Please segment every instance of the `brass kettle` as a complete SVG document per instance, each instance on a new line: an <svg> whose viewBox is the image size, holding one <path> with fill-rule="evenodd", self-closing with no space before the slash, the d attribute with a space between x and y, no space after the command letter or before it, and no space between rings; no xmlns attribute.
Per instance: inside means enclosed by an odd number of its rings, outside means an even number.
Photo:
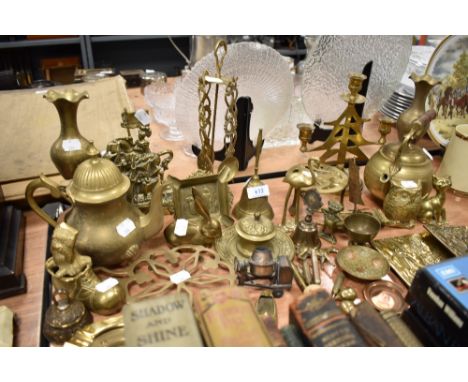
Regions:
<svg viewBox="0 0 468 382"><path fill-rule="evenodd" d="M33 210L48 223L54 227L58 224L46 214L38 205L34 198L33 194L36 189L44 187L50 190L53 197L58 198L63 197L72 204L71 208L65 212L64 217L65 222L79 231L75 247L80 254L92 257L93 265L115 266L133 257L137 252L142 241L151 237L161 230L163 223L163 212L161 202L162 187L160 183L153 189L150 212L143 214L139 209L127 201L126 195L130 185L129 179L121 173L114 163L107 159L101 158L92 158L81 163L77 168L69 185L65 187L59 185L43 175L29 183L26 189L26 199Z"/></svg>

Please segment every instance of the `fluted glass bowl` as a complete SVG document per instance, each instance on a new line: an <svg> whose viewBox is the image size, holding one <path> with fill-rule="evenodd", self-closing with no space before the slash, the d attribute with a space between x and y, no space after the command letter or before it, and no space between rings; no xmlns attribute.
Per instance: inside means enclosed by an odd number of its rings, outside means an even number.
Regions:
<svg viewBox="0 0 468 382"><path fill-rule="evenodd" d="M243 42L227 45L227 52L221 72L224 77L234 76L238 77L238 86L239 96L249 96L253 104L253 111L251 116L250 137L255 143L259 128L263 128L263 137L268 137L269 132L273 130L284 114L288 112L293 92L293 82L288 63L283 58L277 51L265 45L254 42ZM176 91L176 102L175 111L176 125L182 132L189 144L200 146L199 134L198 111L199 100L198 91L198 80L206 68L213 77L216 73L213 53L210 53L199 61L185 77ZM220 86L216 123L215 150L223 148L224 126L224 120L226 109L224 101L224 86ZM214 84L210 92L211 106L214 102Z"/></svg>
<svg viewBox="0 0 468 382"><path fill-rule="evenodd" d="M347 92L349 73L362 71L367 62L373 61L372 70L365 103L364 116L368 117L372 115L391 94L398 85L407 66L411 52L412 36L375 36L320 36L316 42L314 49L308 54L304 67L302 90L302 97L305 110L311 119L326 122L334 120L341 114L346 104L341 100L340 95Z"/></svg>

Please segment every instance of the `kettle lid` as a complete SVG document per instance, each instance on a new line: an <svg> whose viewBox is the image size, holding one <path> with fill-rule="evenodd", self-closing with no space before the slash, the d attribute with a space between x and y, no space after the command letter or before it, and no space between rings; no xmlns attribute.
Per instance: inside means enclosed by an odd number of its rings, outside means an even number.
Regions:
<svg viewBox="0 0 468 382"><path fill-rule="evenodd" d="M73 177L73 181L67 187L67 191L73 200L86 204L98 204L107 202L118 198L127 193L130 186L130 181L127 176L123 175L115 164L109 160L104 158L90 158L79 165L76 169Z"/></svg>

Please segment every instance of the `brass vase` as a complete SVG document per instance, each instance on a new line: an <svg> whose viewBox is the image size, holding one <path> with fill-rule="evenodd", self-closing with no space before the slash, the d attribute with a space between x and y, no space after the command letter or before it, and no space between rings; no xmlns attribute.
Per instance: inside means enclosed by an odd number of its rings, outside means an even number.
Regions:
<svg viewBox="0 0 468 382"><path fill-rule="evenodd" d="M92 143L82 136L78 130L77 119L77 110L80 103L83 99L89 98L88 92L79 92L71 90L59 91L50 90L43 96L46 100L54 104L59 114L61 128L60 135L51 147L50 154L52 161L62 176L66 179L71 179L76 168L83 161L92 157L99 155L99 153Z"/></svg>
<svg viewBox="0 0 468 382"><path fill-rule="evenodd" d="M433 87L440 82L427 74L420 76L413 72L410 77L415 84L415 96L412 105L404 112L399 117L397 123L398 136L400 141L403 141L405 135L408 134L411 128L411 124L425 113L426 109L426 98ZM421 137L415 137L416 140Z"/></svg>

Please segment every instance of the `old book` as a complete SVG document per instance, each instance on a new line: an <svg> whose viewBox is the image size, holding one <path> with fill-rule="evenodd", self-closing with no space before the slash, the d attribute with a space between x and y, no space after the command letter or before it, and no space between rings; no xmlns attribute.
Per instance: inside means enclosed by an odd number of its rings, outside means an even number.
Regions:
<svg viewBox="0 0 468 382"><path fill-rule="evenodd" d="M263 323L258 316L246 290L240 287L228 288L230 287L213 290L203 290L195 297L195 305L200 324L201 330L207 346L272 346L273 344Z"/></svg>
<svg viewBox="0 0 468 382"><path fill-rule="evenodd" d="M351 323L349 319L337 306L325 290L321 289L302 296L290 305L290 323L298 326L311 346L367 346L363 338Z"/></svg>
<svg viewBox="0 0 468 382"><path fill-rule="evenodd" d="M277 347L286 347L287 345L280 331L277 326L277 323L273 318L265 316L260 316L261 319L268 333L268 335L272 343L272 346Z"/></svg>
<svg viewBox="0 0 468 382"><path fill-rule="evenodd" d="M382 317L376 309L371 306L368 302L364 301L355 308L350 314L352 322L370 346L389 347L402 347L404 345L389 325Z"/></svg>
<svg viewBox="0 0 468 382"><path fill-rule="evenodd" d="M189 300L186 294L180 294L178 293L127 305L123 308L123 312L125 333L125 342L126 346L150 347L166 347L171 346L182 347L203 346L203 344Z"/></svg>

